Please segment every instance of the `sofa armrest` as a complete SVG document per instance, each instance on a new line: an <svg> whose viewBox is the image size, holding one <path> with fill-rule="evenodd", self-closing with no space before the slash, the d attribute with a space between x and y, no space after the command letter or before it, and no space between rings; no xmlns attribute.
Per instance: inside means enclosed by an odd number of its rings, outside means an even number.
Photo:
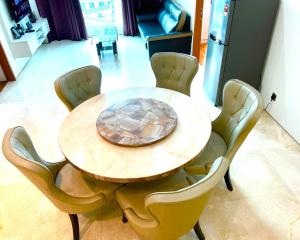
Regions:
<svg viewBox="0 0 300 240"><path fill-rule="evenodd" d="M178 32L180 33L175 33L159 35L148 37L147 40L148 49L150 58L154 53L161 52L175 52L189 54L191 53L192 33L193 32L186 32L182 33Z"/></svg>
<svg viewBox="0 0 300 240"><path fill-rule="evenodd" d="M174 39L183 38L192 37L192 35L193 35L191 31L187 32L176 32L160 34L147 37L146 40L146 41L150 42L151 41L158 41L170 39Z"/></svg>

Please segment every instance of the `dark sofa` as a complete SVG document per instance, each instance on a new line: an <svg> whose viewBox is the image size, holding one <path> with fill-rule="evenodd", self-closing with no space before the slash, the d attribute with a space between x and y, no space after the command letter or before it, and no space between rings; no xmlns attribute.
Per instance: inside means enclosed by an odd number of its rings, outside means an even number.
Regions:
<svg viewBox="0 0 300 240"><path fill-rule="evenodd" d="M190 30L190 17L182 7L175 2L171 0L165 0L162 5L162 8L156 11L148 13L138 14L137 16L138 28L141 36L145 41L146 46L149 51L149 57L151 57L154 53L159 52L176 52L190 54L191 51L192 33Z"/></svg>

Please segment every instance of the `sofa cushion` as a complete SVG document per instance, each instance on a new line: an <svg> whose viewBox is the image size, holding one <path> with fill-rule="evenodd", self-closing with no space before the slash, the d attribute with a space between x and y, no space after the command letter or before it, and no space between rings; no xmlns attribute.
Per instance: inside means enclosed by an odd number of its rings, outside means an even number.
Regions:
<svg viewBox="0 0 300 240"><path fill-rule="evenodd" d="M163 9L159 12L158 19L162 27L165 31L167 33L178 31L181 31L184 25L186 17L186 12L178 5L173 1L169 0L165 0L163 4Z"/></svg>
<svg viewBox="0 0 300 240"><path fill-rule="evenodd" d="M164 9L160 11L159 15L158 20L163 29L164 29L165 33L169 33L174 32L177 26L178 22L170 15L166 9Z"/></svg>
<svg viewBox="0 0 300 240"><path fill-rule="evenodd" d="M155 21L147 21L139 22L138 26L140 34L141 34L144 39L147 39L149 37L161 34L165 34L165 32L163 28L161 26L157 20L153 20Z"/></svg>
<svg viewBox="0 0 300 240"><path fill-rule="evenodd" d="M158 16L158 13L156 12L152 12L154 13L149 13L137 15L137 22L139 23L145 21L152 21L157 20Z"/></svg>
<svg viewBox="0 0 300 240"><path fill-rule="evenodd" d="M164 7L175 20L176 18L177 23L178 23L176 28L175 31L177 32L182 31L184 25L186 20L186 11L183 10L183 9L179 4L172 0L166 0L164 3Z"/></svg>

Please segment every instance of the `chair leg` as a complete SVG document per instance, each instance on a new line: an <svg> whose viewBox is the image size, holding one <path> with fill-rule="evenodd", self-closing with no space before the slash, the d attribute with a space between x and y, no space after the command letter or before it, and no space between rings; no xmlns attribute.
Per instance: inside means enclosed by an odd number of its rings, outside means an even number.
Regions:
<svg viewBox="0 0 300 240"><path fill-rule="evenodd" d="M118 54L117 48L117 44L115 40L112 44L113 52L114 55Z"/></svg>
<svg viewBox="0 0 300 240"><path fill-rule="evenodd" d="M78 218L77 214L69 214L70 219L72 224L73 234L73 240L78 240L80 239L79 228Z"/></svg>
<svg viewBox="0 0 300 240"><path fill-rule="evenodd" d="M122 216L122 221L124 224L128 222L128 220L125 215L123 211Z"/></svg>
<svg viewBox="0 0 300 240"><path fill-rule="evenodd" d="M197 222L194 226L194 230L199 240L205 240L205 237L202 231L198 220Z"/></svg>
<svg viewBox="0 0 300 240"><path fill-rule="evenodd" d="M233 191L233 187L231 182L229 168L228 169L224 177L227 188L229 191Z"/></svg>

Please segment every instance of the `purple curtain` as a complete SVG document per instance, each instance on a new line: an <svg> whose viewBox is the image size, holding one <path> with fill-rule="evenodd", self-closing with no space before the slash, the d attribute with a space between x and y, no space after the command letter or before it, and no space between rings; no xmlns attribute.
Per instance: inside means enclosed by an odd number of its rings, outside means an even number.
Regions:
<svg viewBox="0 0 300 240"><path fill-rule="evenodd" d="M138 31L137 24L136 15L139 13L144 13L156 11L160 8L163 0L122 0L122 7L123 21L123 25L124 35L129 36L133 36L137 35Z"/></svg>
<svg viewBox="0 0 300 240"><path fill-rule="evenodd" d="M51 30L48 36L49 41L58 40L65 40L65 39L77 41L84 39L87 39L87 33L79 0L36 0L37 5L41 16L47 18L49 23L50 29Z"/></svg>
<svg viewBox="0 0 300 240"><path fill-rule="evenodd" d="M124 35L127 36L133 36L137 35L138 30L137 25L136 17L135 0L122 0L122 7L123 23L123 27Z"/></svg>
<svg viewBox="0 0 300 240"><path fill-rule="evenodd" d="M135 8L137 13L149 13L159 10L161 7L163 0L135 0Z"/></svg>

